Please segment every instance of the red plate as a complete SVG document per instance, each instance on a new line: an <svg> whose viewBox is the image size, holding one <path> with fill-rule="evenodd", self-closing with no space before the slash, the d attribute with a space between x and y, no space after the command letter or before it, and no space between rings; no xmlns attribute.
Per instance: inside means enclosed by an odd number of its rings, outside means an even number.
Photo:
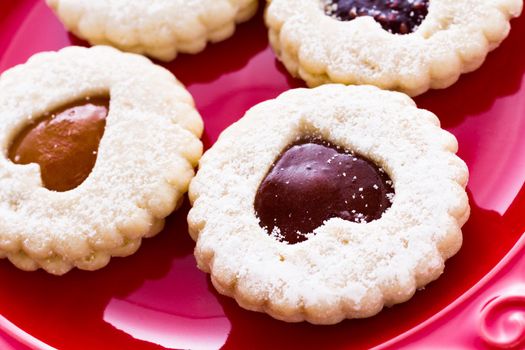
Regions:
<svg viewBox="0 0 525 350"><path fill-rule="evenodd" d="M263 314L245 311L232 300L216 294L207 276L196 268L192 252L194 244L187 234L186 219L188 204L169 218L165 229L159 236L145 241L139 252L129 258L113 259L109 266L97 272L73 271L62 277L54 277L41 271L30 273L19 271L6 260L0 261L0 348L53 347L64 349L86 349L233 348L362 348L380 345L397 347L411 345L417 347L442 345L483 347L507 342L516 345L525 337L525 278L519 275L518 266L525 271L524 242L519 243L525 224L520 214L525 208L525 137L525 45L525 17L512 22L513 28L510 36L497 51L491 53L482 68L461 78L457 84L444 91L430 92L417 99L419 106L436 112L445 128L455 134L460 144L459 155L468 163L471 173L469 189L472 209L471 218L464 228L464 244L460 252L447 262L445 274L406 303L385 310L370 319L345 321L335 326L318 326L279 322ZM242 116L248 108L302 83L291 78L277 61L269 47L261 11L256 19L239 27L234 37L222 43L210 46L202 53L194 56L182 55L167 66L190 90L205 121L204 143L209 147L224 128ZM0 72L25 61L36 52L82 43L69 35L41 0L1 0L0 5Z"/></svg>

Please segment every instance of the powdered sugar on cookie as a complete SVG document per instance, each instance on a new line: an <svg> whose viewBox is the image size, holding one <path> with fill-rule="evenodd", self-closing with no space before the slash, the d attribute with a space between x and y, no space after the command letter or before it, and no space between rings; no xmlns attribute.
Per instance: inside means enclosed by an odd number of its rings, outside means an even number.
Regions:
<svg viewBox="0 0 525 350"><path fill-rule="evenodd" d="M140 245L142 238L154 235L162 229L165 217L179 205L193 175L195 166L202 152L201 136L203 124L190 95L171 73L139 55L122 53L113 48L100 46L91 48L69 47L57 52L40 53L34 56L25 64L17 66L0 75L0 145L3 150L0 162L0 257L6 257L23 270L43 269L54 274L62 274L74 267L90 270L104 267L112 256L124 256L134 253ZM48 112L76 100L101 95L109 97L110 103L104 134L98 147L96 163L88 177L76 188L63 192L50 191L42 185L39 165L34 163L25 165L15 164L7 158L8 148L20 130Z"/></svg>
<svg viewBox="0 0 525 350"><path fill-rule="evenodd" d="M47 4L52 8L67 28L76 35L87 40L92 44L112 45L122 50L143 54L165 61L169 61L175 58L178 52L187 53L196 53L202 51L208 42L216 42L224 40L233 34L236 24L248 20L255 14L257 7L257 0L149 0L106 0L102 1L84 0L46 0Z"/></svg>
<svg viewBox="0 0 525 350"><path fill-rule="evenodd" d="M520 0L431 0L397 1L394 10L391 4L382 6L376 5L387 2L375 1L373 9L362 5L371 1L345 0L269 0L265 19L269 29L270 42L278 57L292 75L302 78L310 87L326 83L363 84L372 84L385 89L398 90L411 95L421 94L430 88L435 89L445 88L456 82L461 74L475 70L482 64L488 52L496 48L508 34L510 29L509 19L520 15L524 3Z"/></svg>
<svg viewBox="0 0 525 350"><path fill-rule="evenodd" d="M242 119L225 130L216 143L201 159L198 173L191 184L189 193L193 206L188 217L190 233L197 243L195 253L199 268L211 274L212 283L220 293L233 297L243 308L267 313L276 318L290 322L307 321L318 324L334 324L344 319L372 316L386 306L406 301L415 291L440 276L444 268L444 261L456 253L462 242L461 227L469 216L468 198L465 191L468 175L466 165L456 156L457 142L453 136L440 128L437 117L426 110L418 109L410 98L401 93L385 91L369 86L326 85L315 89L297 89L286 92L274 100L264 102L250 109ZM331 144L353 152L377 165L388 176L395 191L383 192L392 205L376 217L360 222L331 217L292 244L282 240L285 234L282 223L271 231L262 224L262 214L255 209L258 193L274 167L285 173L289 165L300 166L301 171L312 171L300 183L318 183L329 170L316 160L315 156L327 150L315 148L314 157L301 163L295 154L287 160L284 152L299 140L312 136L325 140L324 146ZM359 185L356 192L373 194L381 184L374 180L369 187ZM312 197L312 208L332 206ZM283 208L286 198L275 196L275 208ZM298 184L297 191L308 197L311 189ZM337 172L337 181L347 181L350 189L352 177L344 177ZM277 187L288 194L289 186ZM297 174L297 167L285 174ZM337 191L328 180L327 188ZM352 216L350 210L340 215Z"/></svg>

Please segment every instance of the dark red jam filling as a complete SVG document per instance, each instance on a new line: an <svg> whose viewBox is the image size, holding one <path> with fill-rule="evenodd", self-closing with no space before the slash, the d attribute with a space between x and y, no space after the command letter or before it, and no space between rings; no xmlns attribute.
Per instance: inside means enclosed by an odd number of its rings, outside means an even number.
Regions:
<svg viewBox="0 0 525 350"><path fill-rule="evenodd" d="M14 163L21 164L38 163L40 166L42 182L47 189L61 192L73 189L80 185L89 175L96 161L99 144L104 132L106 120L109 108L109 98L102 97L88 99L74 102L49 113L34 123L29 125L17 135L9 149L9 157Z"/></svg>
<svg viewBox="0 0 525 350"><path fill-rule="evenodd" d="M429 0L325 0L325 11L327 15L332 16L342 21L349 21L354 19L359 16L371 16L381 25L383 29L395 34L406 34L411 33L417 29L428 14Z"/></svg>
<svg viewBox="0 0 525 350"><path fill-rule="evenodd" d="M269 234L281 241L293 244L307 240L314 230L331 218L340 218L358 223L366 223L380 218L391 205L394 194L394 188L391 180L387 173L372 162L351 152L321 139L307 138L290 145L277 159L260 185L255 197L254 206L261 227L265 228Z"/></svg>

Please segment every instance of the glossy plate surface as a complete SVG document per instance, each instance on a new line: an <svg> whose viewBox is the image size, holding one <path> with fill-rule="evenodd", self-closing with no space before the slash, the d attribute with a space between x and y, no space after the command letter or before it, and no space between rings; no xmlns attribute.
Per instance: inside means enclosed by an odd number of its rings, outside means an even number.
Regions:
<svg viewBox="0 0 525 350"><path fill-rule="evenodd" d="M419 106L431 110L439 116L444 127L456 135L460 146L459 154L468 164L471 174L469 188L472 211L471 218L464 228L464 244L460 252L446 263L445 275L418 293L408 302L383 311L370 319L345 321L336 326L315 326L307 324L285 324L264 315L243 310L232 300L216 293L207 276L196 268L192 252L194 244L187 234L186 218L188 204L169 218L165 230L154 238L146 240L136 254L127 258L113 259L109 266L96 272L73 271L62 277L51 276L41 271L30 273L19 271L7 261L0 259L0 348L24 349L26 345L44 348L45 344L62 349L151 349L174 348L211 349L220 347L245 349L292 348L366 348L383 344L395 347L400 344L422 346L427 339L416 332L393 339L415 327L437 329L443 325L429 319L459 298L491 271L514 246L515 254L520 246L516 244L525 230L525 207L525 67L525 17L513 21L511 34L498 50L490 54L484 65L476 72L463 76L457 84L447 90L430 92L416 99ZM204 143L209 148L224 128L241 117L248 108L302 83L289 77L268 46L266 31L260 11L256 19L239 27L231 39L208 47L203 53L193 56L183 55L166 65L190 90L205 121ZM0 5L0 72L24 62L34 53L83 43L67 33L42 0L1 0ZM480 347L497 344L483 339L475 333L466 343ZM509 271L524 265L509 257L503 263ZM467 297L454 309L468 312ZM515 306L525 308L525 302L519 299L511 299ZM496 273L485 278L489 286L495 283ZM525 277L514 284L525 283ZM498 304L489 310L504 307Z"/></svg>

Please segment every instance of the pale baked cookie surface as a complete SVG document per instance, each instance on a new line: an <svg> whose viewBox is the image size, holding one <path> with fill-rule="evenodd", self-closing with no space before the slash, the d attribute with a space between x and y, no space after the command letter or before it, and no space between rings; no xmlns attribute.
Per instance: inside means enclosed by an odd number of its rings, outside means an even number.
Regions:
<svg viewBox="0 0 525 350"><path fill-rule="evenodd" d="M216 42L224 40L233 34L236 24L250 19L257 11L257 0L102 0L45 0L69 30L79 37L87 40L92 44L112 45L122 50L143 54L165 61L169 61L175 58L178 52L187 53L196 53L202 51L208 42Z"/></svg>
<svg viewBox="0 0 525 350"><path fill-rule="evenodd" d="M370 86L349 86L329 84L313 89L297 89L286 92L277 98L251 108L242 119L225 130L216 143L201 159L199 170L190 185L189 195L193 205L188 217L190 234L196 242L195 255L200 269L211 274L211 282L220 293L233 297L243 308L267 313L278 319L293 322L305 320L317 324L334 324L346 318L358 318L371 316L388 306L408 300L415 291L438 277L443 272L445 260L457 252L462 242L461 228L470 213L465 187L468 179L468 170L464 162L456 156L457 142L454 136L440 128L438 118L430 112L417 108L412 100L404 94L386 91ZM312 135L365 157L384 169L393 182L395 191L391 206L377 219L364 223L333 217L323 222L299 243L289 244L267 230L260 220L261 215L255 208L261 186L281 153L298 140ZM287 194L281 197L276 191L273 208L284 210ZM313 168L312 181L317 181L316 175L325 171L309 164L305 168ZM328 207L331 203L323 203L313 196L313 207ZM299 197L308 195L310 188L298 186ZM351 173L342 173L337 176L350 177ZM359 188L364 194L373 189ZM325 162L338 163L333 157Z"/></svg>
<svg viewBox="0 0 525 350"><path fill-rule="evenodd" d="M164 220L181 202L202 152L202 145L199 139L203 128L201 117L196 110L191 96L169 71L153 64L146 57L121 52L109 47L98 46L91 48L69 47L60 51L36 54L25 63L8 70L0 76L0 142L2 149L0 161L0 257L6 257L18 267L24 270L44 269L52 274L62 274L74 267L91 271L105 266L112 256L124 256L134 253L140 245L142 238L153 236L163 228ZM64 192L51 191L43 186L40 166L34 163L25 165L17 164L8 158L8 149L18 133L25 127L50 111L79 99L103 95L110 98L104 133L98 148L96 162L86 179L76 188Z"/></svg>
<svg viewBox="0 0 525 350"><path fill-rule="evenodd" d="M401 8L393 10L381 5L384 1L340 0L338 6L345 7L345 13L337 13L336 0L269 0L265 18L269 31L270 42L278 57L292 75L303 79L311 87L326 83L361 84L372 84L385 89L401 91L413 96L423 93L430 88L435 89L445 88L455 83L461 74L475 70L482 64L488 52L496 48L508 34L510 29L509 19L521 15L523 0L405 0L394 2ZM382 12L362 7L363 3L376 4ZM414 3L425 4L425 9L415 9L407 6ZM394 15L393 23L388 23L388 15ZM343 22L336 18L347 18ZM367 14L376 16L377 20Z"/></svg>

